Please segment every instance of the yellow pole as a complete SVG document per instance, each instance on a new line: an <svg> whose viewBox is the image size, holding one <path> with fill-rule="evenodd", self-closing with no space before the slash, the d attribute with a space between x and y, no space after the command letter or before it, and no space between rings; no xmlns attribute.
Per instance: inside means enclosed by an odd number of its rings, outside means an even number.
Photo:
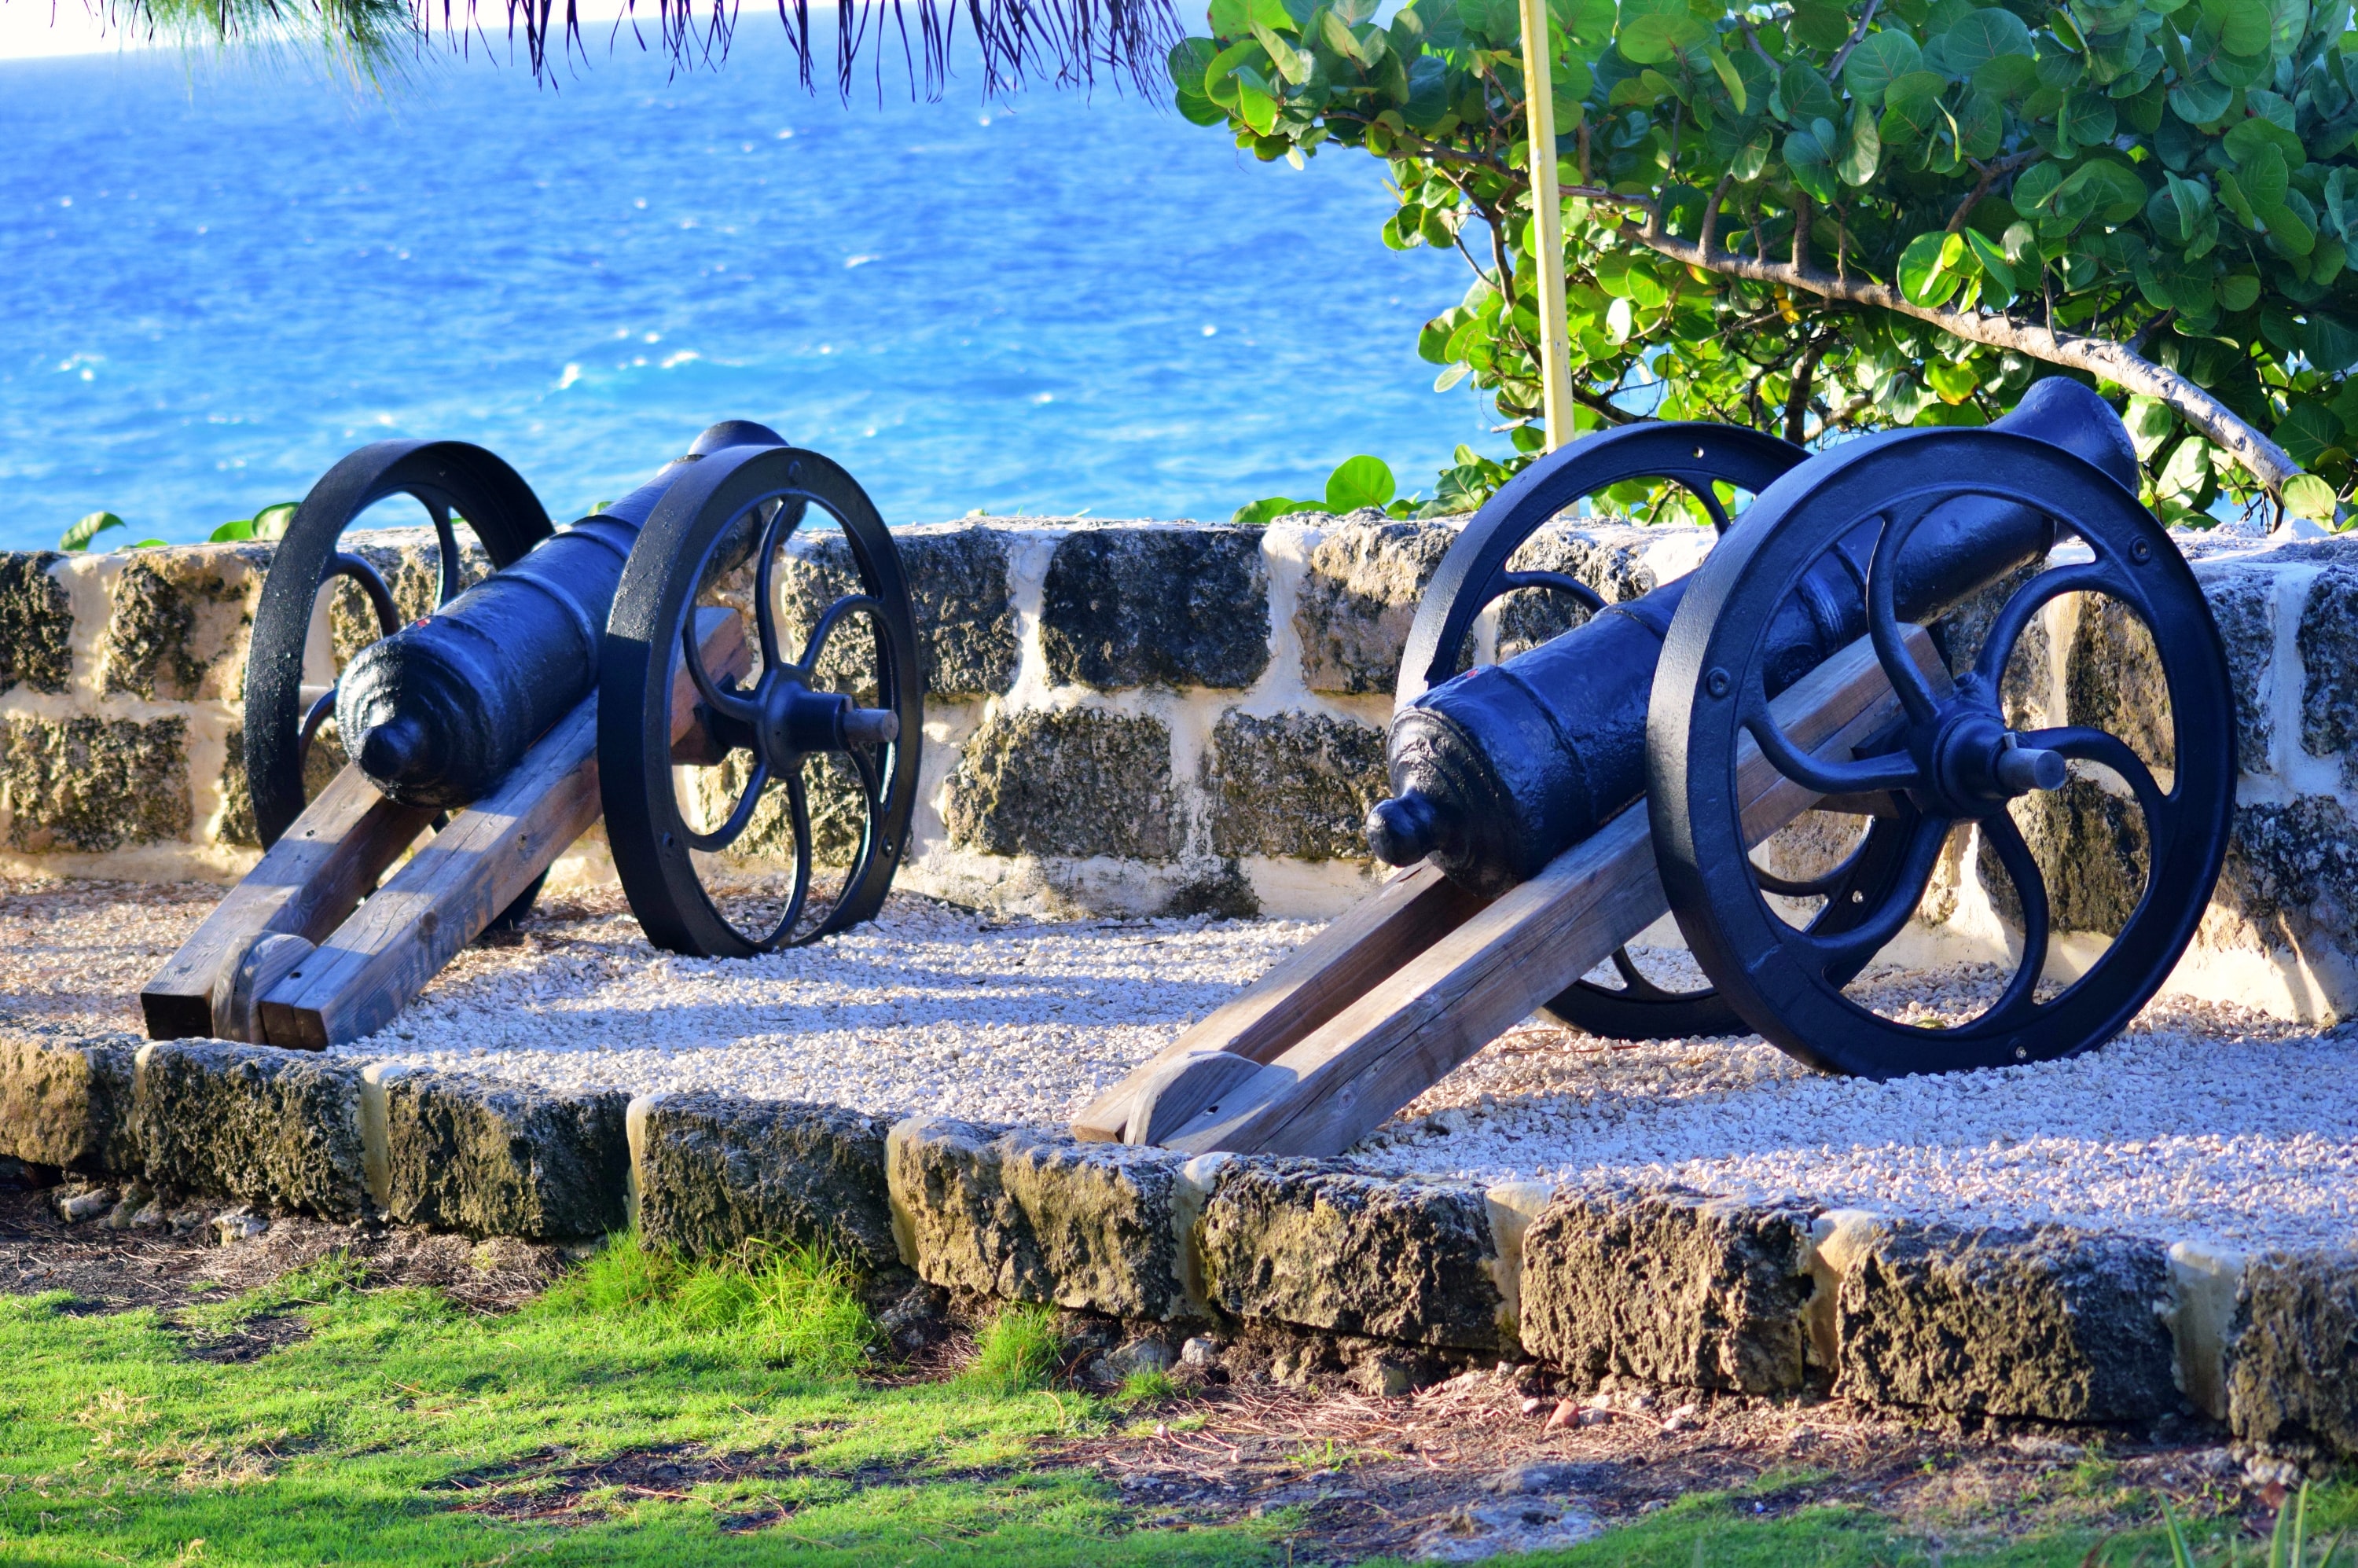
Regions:
<svg viewBox="0 0 2358 1568"><path fill-rule="evenodd" d="M1546 0L1520 0L1534 225L1538 254L1531 259L1538 275L1545 449L1552 451L1573 438L1573 418L1569 375L1568 334L1563 254L1562 207L1557 172Z"/></svg>

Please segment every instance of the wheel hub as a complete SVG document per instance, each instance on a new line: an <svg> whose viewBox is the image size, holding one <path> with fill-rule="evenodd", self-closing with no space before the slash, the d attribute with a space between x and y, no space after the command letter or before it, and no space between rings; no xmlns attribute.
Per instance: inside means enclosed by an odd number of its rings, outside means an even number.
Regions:
<svg viewBox="0 0 2358 1568"><path fill-rule="evenodd" d="M1968 691L1942 705L1931 727L1931 741L1919 755L1928 786L1913 792L1926 810L1950 818L1986 816L2004 808L2006 803L2035 790L2058 790L2068 779L2067 760L2058 752L2027 744L2022 735L2006 726L1994 701Z"/></svg>

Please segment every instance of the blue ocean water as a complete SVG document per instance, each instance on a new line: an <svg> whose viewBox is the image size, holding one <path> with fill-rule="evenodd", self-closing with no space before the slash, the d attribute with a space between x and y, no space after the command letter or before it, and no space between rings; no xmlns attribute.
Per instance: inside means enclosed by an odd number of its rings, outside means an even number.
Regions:
<svg viewBox="0 0 2358 1568"><path fill-rule="evenodd" d="M803 93L783 45L751 16L724 67L675 76L626 41L542 87L507 59L436 57L382 101L303 73L146 54L0 63L0 546L44 545L82 513L111 508L144 535L182 541L303 491L346 449L390 435L470 438L509 459L561 519L620 493L717 417L757 417L846 463L896 523L1013 510L1217 518L1265 493L1314 494L1336 461L1369 451L1422 489L1459 440L1503 452L1465 390L1437 395L1412 346L1419 323L1461 297L1466 277L1454 257L1384 250L1382 168L1362 154L1270 167L1135 95L1036 91L989 104L969 75L936 103Z"/></svg>

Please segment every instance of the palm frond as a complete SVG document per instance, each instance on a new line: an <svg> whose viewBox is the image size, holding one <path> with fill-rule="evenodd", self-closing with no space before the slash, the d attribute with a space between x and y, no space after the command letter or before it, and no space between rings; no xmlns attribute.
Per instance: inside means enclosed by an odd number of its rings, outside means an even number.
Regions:
<svg viewBox="0 0 2358 1568"><path fill-rule="evenodd" d="M880 94L888 74L905 74L911 92L931 98L946 90L954 55L966 50L979 64L985 95L1000 97L1033 83L1087 87L1103 76L1146 93L1160 88L1168 51L1183 34L1172 0L835 0L832 38L814 27L813 0L773 0L806 92L824 56L832 66L837 91L848 98L866 64ZM437 34L461 40L502 21L486 0L92 0L115 27L193 45L319 49L361 79L373 81L397 71L404 51L424 49ZM627 0L613 32L666 54L676 68L716 67L725 60L741 19L736 0ZM510 41L521 41L535 77L546 76L555 59L587 49L577 0L504 0L504 29Z"/></svg>

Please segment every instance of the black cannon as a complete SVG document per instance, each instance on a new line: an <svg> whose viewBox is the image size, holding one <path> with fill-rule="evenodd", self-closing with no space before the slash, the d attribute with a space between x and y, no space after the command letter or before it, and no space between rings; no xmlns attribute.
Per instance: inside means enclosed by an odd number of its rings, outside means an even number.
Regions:
<svg viewBox="0 0 2358 1568"><path fill-rule="evenodd" d="M380 1027L460 946L528 910L552 860L600 817L633 911L655 944L701 957L743 957L816 940L874 915L907 847L918 777L924 687L906 585L890 533L863 491L835 463L747 420L717 425L623 500L556 532L525 482L489 451L454 442L381 442L351 454L317 484L288 524L257 609L248 667L243 746L264 860L142 993L152 1036L218 1033L293 1045L323 1045ZM364 556L341 547L343 531L376 503L405 494L425 505L438 544L435 607L405 625L391 586ZM780 562L798 529L838 528L857 587L818 605L806 580L795 589L806 634L786 648ZM344 579L357 585L382 635L351 655L331 686L306 687L306 663L319 664L320 591ZM330 719L352 762L321 791L306 785L306 766ZM473 530L494 570L468 587L457 527ZM753 860L791 859L783 886ZM416 851L380 889L376 883L414 844Z"/></svg>
<svg viewBox="0 0 2358 1568"><path fill-rule="evenodd" d="M1698 424L1645 424L1592 436L1536 461L1472 519L1440 564L1411 633L1388 744L1394 795L1370 812L1368 839L1380 860L1411 868L1084 1112L1076 1132L1190 1149L1337 1153L1536 1005L1600 1035L1667 1037L1753 1030L1815 1066L1879 1076L2049 1059L2101 1044L2159 989L2201 920L2222 862L2234 796L2234 723L2223 650L2205 601L2169 535L2136 499L2134 454L2117 417L2092 391L2053 379L1992 427L1901 431L1857 439L1814 456L1756 432ZM1961 825L2012 888L2012 973L1974 1017L1887 1016L1852 989L1909 924ZM2158 662L2163 715L2125 738L2085 722L2035 726L2006 709L2007 661L2045 605L2065 594L2146 629ZM1593 492L1643 478L1685 488L1721 532L1697 572L1616 606L1571 576L1512 564L1541 528ZM2127 916L2076 973L2051 973L2053 909L2039 864L2008 807L2059 788L2098 792L2143 880ZM1590 612L1577 627L1500 664L1467 668L1477 628L1494 603L1514 593L1567 595ZM1787 877L1761 862L1758 848L1810 809L1845 827L1830 867ZM1682 990L1642 971L1626 945L1667 911L1711 986ZM1972 625L1941 626L1942 616L1979 595ZM1610 959L1620 985L1585 978Z"/></svg>

